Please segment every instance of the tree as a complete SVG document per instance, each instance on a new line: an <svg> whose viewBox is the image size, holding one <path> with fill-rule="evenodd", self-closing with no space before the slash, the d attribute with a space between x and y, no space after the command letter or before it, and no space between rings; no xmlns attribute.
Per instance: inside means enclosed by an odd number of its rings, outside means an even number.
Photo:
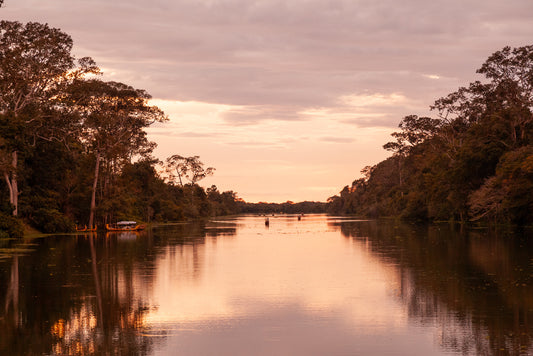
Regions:
<svg viewBox="0 0 533 356"><path fill-rule="evenodd" d="M24 25L20 22L0 21L0 113L5 119L1 128L3 140L0 150L1 162L0 168L10 192L10 202L13 207L13 215L18 215L18 198L19 194L18 179L20 168L19 152L38 139L63 139L70 125L65 125L63 113L57 110L60 105L55 99L67 81L97 71L92 59L84 58L78 62L79 67L76 69L75 59L71 54L73 42L70 36L45 24L30 22Z"/></svg>
<svg viewBox="0 0 533 356"><path fill-rule="evenodd" d="M391 136L395 137L397 141L388 143L383 146L386 150L394 152L398 162L398 169L399 185L401 186L403 182L402 175L402 164L406 156L408 156L413 148L434 136L438 130L440 121L438 120L427 117L419 117L416 115L410 115L403 118L398 127L403 131L391 133Z"/></svg>
<svg viewBox="0 0 533 356"><path fill-rule="evenodd" d="M526 140L533 124L533 45L511 49L507 46L491 55L477 71L488 79L488 83L475 82L466 87L461 87L457 91L437 100L431 108L438 111L439 116L447 128L452 128L447 136L449 142L457 142L456 138L473 124L479 123L485 120L495 118L507 124L511 142L514 146L525 142L518 142ZM457 143L453 147L457 147Z"/></svg>
<svg viewBox="0 0 533 356"><path fill-rule="evenodd" d="M487 60L477 72L485 75L485 77L491 80L491 87L498 111L503 110L508 112L511 111L512 115L508 121L512 129L513 137L514 141L525 139L533 123L533 117L532 113L533 105L533 45L529 45L512 49L508 46L490 56Z"/></svg>
<svg viewBox="0 0 533 356"><path fill-rule="evenodd" d="M130 163L134 155L147 156L153 149L155 144L148 141L144 129L154 123L167 120L165 114L158 107L149 105L148 101L151 97L146 91L133 88L122 83L112 82L106 82L96 79L86 80L82 79L74 82L62 99L75 108L81 119L81 141L84 145L86 150L94 155L95 161L89 220L89 226L93 226L96 207L96 193L102 161L106 163L110 174L115 172L125 163Z"/></svg>
<svg viewBox="0 0 533 356"><path fill-rule="evenodd" d="M478 220L484 218L491 218L497 220L504 216L509 220L516 223L524 223L531 220L533 216L533 198L530 193L533 188L533 146L526 146L519 149L505 153L497 166L495 175L488 178L480 188L472 193L469 197L469 205L474 220Z"/></svg>
<svg viewBox="0 0 533 356"><path fill-rule="evenodd" d="M167 179L171 182L176 182L176 174L179 185L183 186L182 176L183 177L187 178L191 184L195 184L206 177L214 174L215 168L211 167L203 168L204 163L199 160L199 156L184 157L179 155L174 155L166 159L166 165L165 170L168 175Z"/></svg>

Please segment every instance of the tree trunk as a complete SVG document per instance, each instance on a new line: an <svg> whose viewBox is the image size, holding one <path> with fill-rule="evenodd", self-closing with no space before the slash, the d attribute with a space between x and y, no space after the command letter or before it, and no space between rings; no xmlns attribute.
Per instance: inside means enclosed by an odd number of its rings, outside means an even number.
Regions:
<svg viewBox="0 0 533 356"><path fill-rule="evenodd" d="M4 172L4 177L9 190L10 203L13 204L13 188L11 183L11 179L8 173L9 172Z"/></svg>
<svg viewBox="0 0 533 356"><path fill-rule="evenodd" d="M19 196L18 188L17 173L18 159L18 155L17 151L13 151L13 159L12 164L13 168L12 181L13 199L12 203L14 207L13 214L13 216L18 216L18 194Z"/></svg>
<svg viewBox="0 0 533 356"><path fill-rule="evenodd" d="M12 154L11 173L4 172L4 177L9 190L10 196L10 202L14 208L12 213L14 217L18 215L18 187L17 176L18 154L16 150Z"/></svg>
<svg viewBox="0 0 533 356"><path fill-rule="evenodd" d="M404 159L400 156L398 159L398 167L399 181L399 185L401 188L403 184L402 173L402 159Z"/></svg>
<svg viewBox="0 0 533 356"><path fill-rule="evenodd" d="M97 184L99 176L99 168L101 157L100 159L100 154L98 151L96 154L96 160L94 178L92 190L92 194L90 210L89 223L89 227L92 228L94 223L94 218L96 207L96 192Z"/></svg>

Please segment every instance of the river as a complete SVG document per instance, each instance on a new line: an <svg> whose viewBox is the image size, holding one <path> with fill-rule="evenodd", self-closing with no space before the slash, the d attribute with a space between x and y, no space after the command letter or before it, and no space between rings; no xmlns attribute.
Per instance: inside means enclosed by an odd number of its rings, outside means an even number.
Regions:
<svg viewBox="0 0 533 356"><path fill-rule="evenodd" d="M139 233L122 233L63 235L0 241L0 355L413 355L533 355L533 241L531 231L510 231L474 230L455 225L418 225L387 221L369 221L323 215L305 215L300 220L294 215L269 216L270 225L265 225L265 216L243 216L215 219L207 222L160 225Z"/></svg>

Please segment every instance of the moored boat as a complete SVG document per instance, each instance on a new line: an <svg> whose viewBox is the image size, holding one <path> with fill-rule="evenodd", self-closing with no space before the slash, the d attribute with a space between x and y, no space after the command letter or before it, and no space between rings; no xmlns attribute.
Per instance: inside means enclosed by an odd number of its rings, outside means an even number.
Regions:
<svg viewBox="0 0 533 356"><path fill-rule="evenodd" d="M146 227L145 226L134 221L120 221L114 224L106 224L106 229L109 231L138 231L142 230Z"/></svg>
<svg viewBox="0 0 533 356"><path fill-rule="evenodd" d="M76 225L75 227L77 232L93 232L97 231L97 227L96 226L90 227L88 228L85 224L84 227L79 227Z"/></svg>

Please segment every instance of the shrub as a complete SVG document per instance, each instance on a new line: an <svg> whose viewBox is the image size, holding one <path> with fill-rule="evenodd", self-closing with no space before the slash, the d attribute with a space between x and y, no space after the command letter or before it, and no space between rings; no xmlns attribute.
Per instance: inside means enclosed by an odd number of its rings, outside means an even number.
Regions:
<svg viewBox="0 0 533 356"><path fill-rule="evenodd" d="M24 227L22 222L18 219L14 217L0 212L0 238L19 238L23 236L24 232Z"/></svg>
<svg viewBox="0 0 533 356"><path fill-rule="evenodd" d="M69 232L74 231L74 223L67 217L55 209L41 208L35 212L32 218L32 222L34 227L45 233L50 233Z"/></svg>

